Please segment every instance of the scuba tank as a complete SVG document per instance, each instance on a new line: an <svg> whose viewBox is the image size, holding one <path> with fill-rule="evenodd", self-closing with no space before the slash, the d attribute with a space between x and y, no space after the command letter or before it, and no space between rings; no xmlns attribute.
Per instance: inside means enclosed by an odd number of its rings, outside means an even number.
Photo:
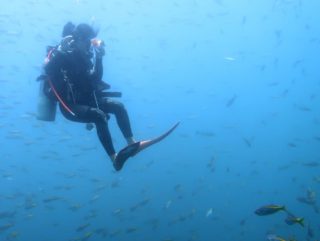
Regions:
<svg viewBox="0 0 320 241"><path fill-rule="evenodd" d="M56 116L57 102L55 99L49 97L48 94L50 87L49 83L48 78L45 74L41 74L37 79L40 83L39 93L38 95L37 112L36 116L38 120L47 121L54 121ZM45 59L44 64L45 65L49 62L52 52L55 48L56 47L48 46L47 49L47 55Z"/></svg>
<svg viewBox="0 0 320 241"><path fill-rule="evenodd" d="M36 114L38 120L49 121L54 121L56 116L57 102L59 102L71 115L76 116L72 111L66 104L60 96L51 80L46 74L41 74L37 79L40 83L40 88L38 97L37 112L37 116ZM62 50L68 52L72 51L72 45L73 41L72 36L66 36L61 42L60 46L47 46L47 55L44 62L44 67L48 64L55 50L61 51Z"/></svg>
<svg viewBox="0 0 320 241"><path fill-rule="evenodd" d="M43 75L38 78L38 79L40 83L40 87L38 97L37 110L37 114L36 116L38 120L47 121L54 121L56 116L57 102L57 101L52 98L49 98L46 94L46 93L50 87L46 78L47 77Z"/></svg>

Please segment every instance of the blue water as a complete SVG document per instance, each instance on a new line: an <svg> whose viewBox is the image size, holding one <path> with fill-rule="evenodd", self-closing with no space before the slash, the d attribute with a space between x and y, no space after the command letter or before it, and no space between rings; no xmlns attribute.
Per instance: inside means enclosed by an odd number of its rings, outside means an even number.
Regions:
<svg viewBox="0 0 320 241"><path fill-rule="evenodd" d="M318 0L259 0L177 0L173 1L147 0L126 1L122 0L58 0L54 1L26 0L12 0L1 3L0 12L0 107L0 143L1 147L0 176L0 240L92 241L109 240L195 241L228 240L245 241L266 240L270 233L286 239L315 241L320 239L319 199L317 195L320 190L320 119L319 104L320 78L319 69L320 31L318 12L320 5ZM106 42L106 55L104 59L104 80L111 84L112 90L124 93L121 100L127 107L136 139L150 138L161 133L177 121L181 122L177 130L163 142L130 159L121 172L115 172L94 131L88 132L83 125L67 121L59 112L54 123L40 121L35 118L39 85L35 79L41 72L46 46L59 44L62 27L68 21L91 24L100 31L98 37ZM294 215L305 218L305 228L297 224L290 226L285 223L286 214L281 212L268 216L257 216L253 211L266 204L285 205ZM113 117L109 124L117 151L126 144ZM301 202L301 198L313 199L312 205Z"/></svg>

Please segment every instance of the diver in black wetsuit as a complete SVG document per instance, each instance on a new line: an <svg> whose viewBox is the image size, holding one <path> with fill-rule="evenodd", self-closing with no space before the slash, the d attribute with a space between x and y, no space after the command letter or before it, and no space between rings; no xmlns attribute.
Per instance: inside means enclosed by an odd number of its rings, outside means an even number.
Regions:
<svg viewBox="0 0 320 241"><path fill-rule="evenodd" d="M114 148L108 126L108 114L114 114L118 125L128 144L129 145L135 143L132 132L128 115L126 110L123 104L105 97L101 93L110 86L102 81L103 69L102 58L104 55L104 46L95 39L96 33L93 28L86 24L80 24L76 26L69 22L65 26L62 34L63 38L59 46L55 48L49 53L45 67L45 72L48 77L50 88L49 95L58 100L61 112L69 120L82 123L94 123L96 128L99 139L105 150L111 159L116 170L119 170L116 158L117 154Z"/></svg>

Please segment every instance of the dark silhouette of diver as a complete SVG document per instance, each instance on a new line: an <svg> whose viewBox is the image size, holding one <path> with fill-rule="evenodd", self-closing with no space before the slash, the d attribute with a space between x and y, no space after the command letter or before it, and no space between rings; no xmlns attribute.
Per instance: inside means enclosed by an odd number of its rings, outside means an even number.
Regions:
<svg viewBox="0 0 320 241"><path fill-rule="evenodd" d="M69 22L64 26L62 34L63 39L58 46L47 48L48 52L44 68L45 74L40 76L37 80L43 80L41 91L40 113L43 115L38 119L54 121L56 103L58 100L60 109L64 117L72 121L83 123L92 123L96 126L97 134L102 145L112 161L114 167L117 171L121 170L127 159L132 156L167 137L180 123L177 123L167 131L161 135L153 139L136 142L133 136L127 111L122 103L109 98L110 94L103 91L111 87L102 80L103 72L102 59L105 53L103 41L95 38L97 34L90 25L82 23L76 26ZM128 145L117 153L114 148L111 136L108 127L109 114L114 114L118 125Z"/></svg>
<svg viewBox="0 0 320 241"><path fill-rule="evenodd" d="M108 127L108 114L114 114L118 125L129 146L135 143L127 111L122 103L105 97L102 91L111 87L106 83L102 81L103 71L102 59L105 53L103 41L95 39L97 34L91 26L83 23L76 26L69 22L64 27L62 34L63 38L60 45L50 50L46 62L45 68L45 73L49 82L47 95L58 100L60 109L64 117L72 121L83 123L94 123L100 141L105 150L112 161L115 169L120 170L126 160L118 160L117 156Z"/></svg>

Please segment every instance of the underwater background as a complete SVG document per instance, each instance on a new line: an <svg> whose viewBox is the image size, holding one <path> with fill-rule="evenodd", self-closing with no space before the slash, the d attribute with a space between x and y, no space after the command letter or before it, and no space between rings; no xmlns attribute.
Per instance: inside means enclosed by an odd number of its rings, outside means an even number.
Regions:
<svg viewBox="0 0 320 241"><path fill-rule="evenodd" d="M319 106L320 76L319 71L320 29L318 13L320 2L316 0L237 0L178 0L172 1L148 0L44 0L2 1L0 12L0 147L0 240L92 241L109 240L195 241L228 240L246 241L265 240L320 240L320 201L317 195L320 189L320 115ZM100 31L98 37L106 42L106 55L104 59L104 80L111 85L111 91L121 91L123 96L120 101L124 103L129 113L135 138L139 140L157 136L179 120L181 125L167 139L129 160L121 172L115 172L94 131L86 131L85 125L67 121L58 110L55 122L45 122L35 119L40 84L35 80L41 72L47 45L55 45L59 43L63 26L68 21L91 24ZM285 221L286 215L283 211L267 216L257 216L255 210L268 204L284 205L294 215L304 218L304 227L298 224L288 225ZM109 123L117 151L126 145L113 116Z"/></svg>

